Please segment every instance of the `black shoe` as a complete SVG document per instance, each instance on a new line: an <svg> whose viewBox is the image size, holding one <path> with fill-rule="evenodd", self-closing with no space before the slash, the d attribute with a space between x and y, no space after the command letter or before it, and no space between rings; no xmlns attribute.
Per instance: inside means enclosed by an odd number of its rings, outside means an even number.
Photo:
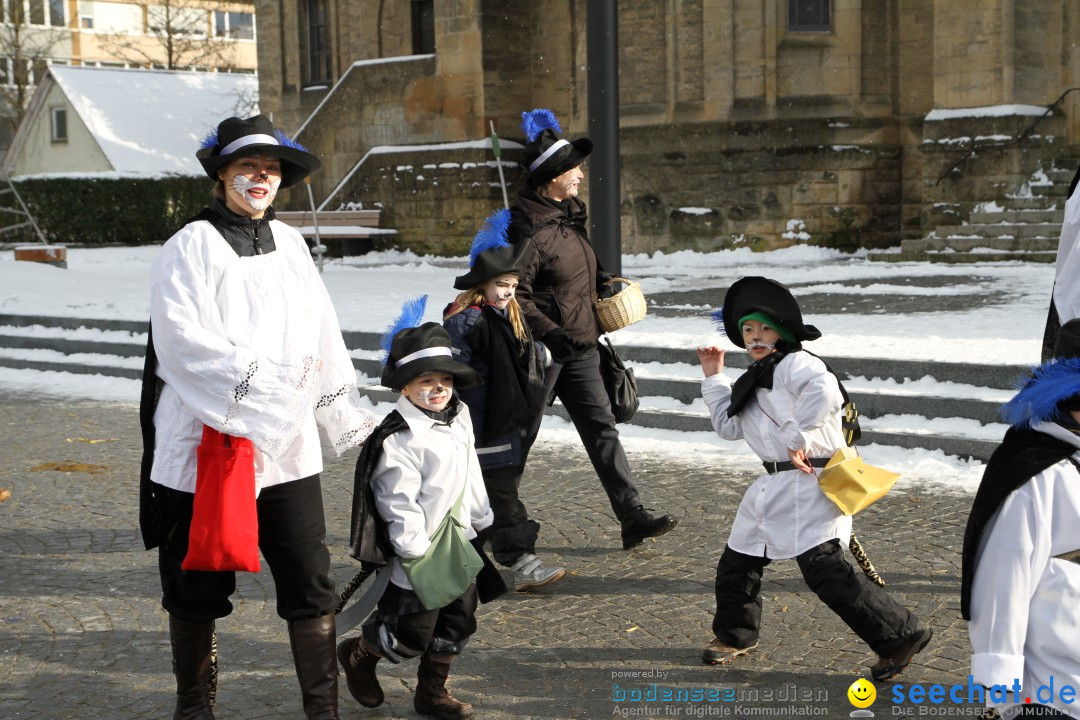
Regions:
<svg viewBox="0 0 1080 720"><path fill-rule="evenodd" d="M670 515L654 516L643 508L639 506L621 521L621 534L624 550L633 548L643 542L646 538L659 536L668 532L676 526L679 521Z"/></svg>
<svg viewBox="0 0 1080 720"><path fill-rule="evenodd" d="M932 638L933 632L931 628L923 626L906 636L900 646L887 656L879 656L879 661L871 667L871 674L874 680L878 682L886 681L901 673L910 662L913 656L925 648Z"/></svg>

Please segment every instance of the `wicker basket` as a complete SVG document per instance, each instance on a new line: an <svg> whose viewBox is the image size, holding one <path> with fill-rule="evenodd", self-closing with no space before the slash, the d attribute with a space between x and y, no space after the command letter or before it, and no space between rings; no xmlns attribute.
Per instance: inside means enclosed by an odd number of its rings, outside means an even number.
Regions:
<svg viewBox="0 0 1080 720"><path fill-rule="evenodd" d="M625 283L626 287L612 297L597 300L595 305L600 322L605 333L613 332L626 327L643 319L646 315L646 302L639 283L620 277L614 277L607 281L606 285L617 282Z"/></svg>

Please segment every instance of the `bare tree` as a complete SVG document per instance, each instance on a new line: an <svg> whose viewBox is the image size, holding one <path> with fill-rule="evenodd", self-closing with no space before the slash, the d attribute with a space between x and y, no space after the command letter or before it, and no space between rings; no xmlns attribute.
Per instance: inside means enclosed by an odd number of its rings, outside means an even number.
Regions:
<svg viewBox="0 0 1080 720"><path fill-rule="evenodd" d="M108 29L99 35L102 47L123 61L145 67L158 67L172 70L196 67L229 67L233 61L233 44L214 38L212 10L215 6L205 0L155 0L134 3L142 6L145 25L143 36L137 36L120 29Z"/></svg>
<svg viewBox="0 0 1080 720"><path fill-rule="evenodd" d="M40 2L34 2L28 7L25 0L0 0L0 113L4 117L0 130L0 144L6 147L22 120L36 84L42 77L49 58L53 56L53 50L65 37L66 32L62 27L62 17L58 28L46 26L44 22L44 5ZM42 13L41 19L34 16L37 11Z"/></svg>

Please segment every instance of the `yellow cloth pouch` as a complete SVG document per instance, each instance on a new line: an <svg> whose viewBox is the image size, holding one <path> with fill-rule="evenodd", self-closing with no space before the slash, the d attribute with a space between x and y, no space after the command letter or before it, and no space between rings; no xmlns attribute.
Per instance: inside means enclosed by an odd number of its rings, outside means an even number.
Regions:
<svg viewBox="0 0 1080 720"><path fill-rule="evenodd" d="M898 478L899 474L864 463L853 447L842 447L836 451L818 477L821 490L847 515L853 515L864 509L888 493Z"/></svg>

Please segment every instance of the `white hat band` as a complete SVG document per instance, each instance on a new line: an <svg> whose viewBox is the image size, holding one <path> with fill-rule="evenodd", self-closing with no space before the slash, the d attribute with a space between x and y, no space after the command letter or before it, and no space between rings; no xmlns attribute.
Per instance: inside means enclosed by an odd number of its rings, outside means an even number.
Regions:
<svg viewBox="0 0 1080 720"><path fill-rule="evenodd" d="M530 173L534 171L539 167L556 152L562 147L570 144L566 139L559 139L554 143L534 161L529 166Z"/></svg>
<svg viewBox="0 0 1080 720"><path fill-rule="evenodd" d="M280 145L279 141L273 135L259 134L253 134L239 138L220 150L219 155L227 155L249 145L259 144L266 145Z"/></svg>
<svg viewBox="0 0 1080 720"><path fill-rule="evenodd" d="M440 346L436 346L423 349L410 354L395 362L395 368L399 368L409 362L426 357L441 356L452 357L452 352L450 347Z"/></svg>

